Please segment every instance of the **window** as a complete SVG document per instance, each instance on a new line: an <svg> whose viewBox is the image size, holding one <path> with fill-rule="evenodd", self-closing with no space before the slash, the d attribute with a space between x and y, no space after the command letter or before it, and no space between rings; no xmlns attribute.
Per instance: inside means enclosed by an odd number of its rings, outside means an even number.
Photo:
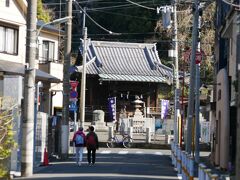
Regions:
<svg viewBox="0 0 240 180"><path fill-rule="evenodd" d="M48 41L43 41L43 45L42 50L43 51L42 54L42 61L45 62L50 61L54 61L54 42Z"/></svg>
<svg viewBox="0 0 240 180"><path fill-rule="evenodd" d="M7 6L5 7L10 7L10 0L6 0L5 5Z"/></svg>
<svg viewBox="0 0 240 180"><path fill-rule="evenodd" d="M221 100L221 90L218 90L218 101Z"/></svg>
<svg viewBox="0 0 240 180"><path fill-rule="evenodd" d="M16 56L17 52L18 36L18 30L12 28L1 26L0 27L0 52L5 53L11 54L15 54Z"/></svg>

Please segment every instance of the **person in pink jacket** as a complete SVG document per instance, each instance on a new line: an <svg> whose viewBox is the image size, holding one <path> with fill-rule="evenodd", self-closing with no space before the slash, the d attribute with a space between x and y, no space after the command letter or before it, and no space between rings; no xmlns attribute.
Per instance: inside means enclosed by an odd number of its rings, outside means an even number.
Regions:
<svg viewBox="0 0 240 180"><path fill-rule="evenodd" d="M76 152L76 162L78 166L81 166L82 161L83 157L83 150L86 144L86 137L83 131L83 129L84 128L80 127L79 126L78 131L75 132L72 140L75 146Z"/></svg>

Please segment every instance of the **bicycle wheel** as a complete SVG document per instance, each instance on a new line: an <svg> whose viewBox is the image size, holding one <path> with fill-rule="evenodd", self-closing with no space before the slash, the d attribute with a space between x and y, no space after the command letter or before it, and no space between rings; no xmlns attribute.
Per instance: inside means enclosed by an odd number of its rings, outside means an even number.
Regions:
<svg viewBox="0 0 240 180"><path fill-rule="evenodd" d="M128 136L129 137L125 137L123 140L123 146L126 148L131 148L133 144L133 139L132 138Z"/></svg>
<svg viewBox="0 0 240 180"><path fill-rule="evenodd" d="M115 141L115 139L114 138L110 138L112 139L108 140L106 144L108 148L114 148L116 144Z"/></svg>

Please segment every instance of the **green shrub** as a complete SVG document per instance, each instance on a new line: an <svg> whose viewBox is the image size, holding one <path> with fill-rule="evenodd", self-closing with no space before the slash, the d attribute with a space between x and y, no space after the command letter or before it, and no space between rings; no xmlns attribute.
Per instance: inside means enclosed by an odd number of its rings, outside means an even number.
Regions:
<svg viewBox="0 0 240 180"><path fill-rule="evenodd" d="M9 168L8 170L9 163L8 157L9 158L11 154L11 149L14 147L13 132L12 128L13 126L12 122L13 118L12 109L13 111L13 106L9 107L11 108L4 109L0 108L0 179L5 178L3 177L7 178L9 175Z"/></svg>

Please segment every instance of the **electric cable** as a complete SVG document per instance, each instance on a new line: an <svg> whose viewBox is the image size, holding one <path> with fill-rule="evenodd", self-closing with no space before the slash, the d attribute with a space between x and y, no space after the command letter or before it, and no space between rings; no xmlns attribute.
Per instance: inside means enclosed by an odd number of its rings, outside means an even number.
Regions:
<svg viewBox="0 0 240 180"><path fill-rule="evenodd" d="M79 4L77 1L74 1L86 16L96 25L103 30L107 32L112 35L118 35L122 34L120 33L113 32L105 28L98 23L84 11L84 10Z"/></svg>
<svg viewBox="0 0 240 180"><path fill-rule="evenodd" d="M232 3L227 1L228 0L222 0L223 2L236 8L239 8L239 9L236 10L240 11L240 4L239 5L235 4Z"/></svg>
<svg viewBox="0 0 240 180"><path fill-rule="evenodd" d="M143 8L156 11L156 9L154 8L149 7L145 6L142 5L132 1L129 0L125 0L128 2Z"/></svg>
<svg viewBox="0 0 240 180"><path fill-rule="evenodd" d="M128 17L140 19L153 21L157 21L159 19L152 18L148 18L136 16L129 15L120 13L110 12L103 11L99 10L91 10L94 11L102 13L115 15L120 16Z"/></svg>

